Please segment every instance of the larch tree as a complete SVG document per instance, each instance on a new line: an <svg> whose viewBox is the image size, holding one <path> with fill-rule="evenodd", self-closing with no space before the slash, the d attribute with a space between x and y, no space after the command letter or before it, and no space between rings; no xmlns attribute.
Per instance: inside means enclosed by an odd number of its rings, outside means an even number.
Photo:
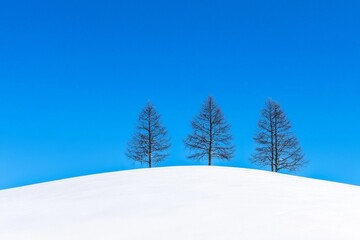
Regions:
<svg viewBox="0 0 360 240"><path fill-rule="evenodd" d="M281 170L295 171L306 165L306 161L304 159L304 155L300 146L297 138L290 129L293 127L278 103L270 99L266 101L265 107L261 113L261 117L258 122L258 131L255 136L254 139L257 145L255 153L252 157L252 162L262 166L269 166L273 172L277 172Z"/></svg>
<svg viewBox="0 0 360 240"><path fill-rule="evenodd" d="M226 123L224 116L221 110L215 102L213 98L209 96L203 105L199 114L195 117L191 123L193 132L184 140L185 146L191 151L189 158L198 160L207 159L208 165L212 165L214 159L229 160L233 157L235 149L232 143L232 136L230 133L230 125Z"/></svg>
<svg viewBox="0 0 360 240"><path fill-rule="evenodd" d="M169 155L168 150L171 146L167 131L160 121L160 116L157 112L154 106L149 101L144 109L140 113L138 119L138 124L135 132L131 140L128 144L127 152L126 154L129 158L142 164L146 164L150 168L158 163L166 159Z"/></svg>

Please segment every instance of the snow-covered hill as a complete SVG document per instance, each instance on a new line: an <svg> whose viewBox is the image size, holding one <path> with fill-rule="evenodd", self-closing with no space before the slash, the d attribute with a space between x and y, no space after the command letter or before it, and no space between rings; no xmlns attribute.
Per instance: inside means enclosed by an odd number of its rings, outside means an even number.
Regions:
<svg viewBox="0 0 360 240"><path fill-rule="evenodd" d="M57 181L0 191L0 240L7 240L171 240L229 240L249 239L260 240L266 239L287 240L353 240L360 240L360 187L297 177L263 171L235 168L198 166L200 167L171 167L136 170L94 175Z"/></svg>

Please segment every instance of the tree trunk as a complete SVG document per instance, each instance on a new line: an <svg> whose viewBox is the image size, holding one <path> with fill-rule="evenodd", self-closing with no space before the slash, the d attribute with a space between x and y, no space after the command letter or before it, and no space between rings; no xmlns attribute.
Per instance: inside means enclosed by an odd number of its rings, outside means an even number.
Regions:
<svg viewBox="0 0 360 240"><path fill-rule="evenodd" d="M272 113L272 109L270 105L269 111L269 115L270 129L271 145L271 171L274 172L274 131L273 124Z"/></svg>
<svg viewBox="0 0 360 240"><path fill-rule="evenodd" d="M148 160L149 162L149 168L153 167L152 166L152 139L151 122L151 114L149 111L148 122L148 136L149 152Z"/></svg>
<svg viewBox="0 0 360 240"><path fill-rule="evenodd" d="M279 170L279 162L278 145L279 145L278 142L278 116L279 118L277 111L277 109L275 113L274 126L274 132L275 148L275 172L278 172Z"/></svg>
<svg viewBox="0 0 360 240"><path fill-rule="evenodd" d="M210 137L209 141L210 145L209 143L209 151L208 155L209 153L208 160L209 160L208 165L210 166L212 163L212 151L213 135L213 126L212 119L213 121L212 112L212 104L210 104L210 109L209 124L210 122L209 126L210 130L209 128L209 139Z"/></svg>

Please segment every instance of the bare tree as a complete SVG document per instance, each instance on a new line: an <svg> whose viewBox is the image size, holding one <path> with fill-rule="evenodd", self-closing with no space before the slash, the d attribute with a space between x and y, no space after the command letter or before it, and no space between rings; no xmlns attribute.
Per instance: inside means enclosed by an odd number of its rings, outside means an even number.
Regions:
<svg viewBox="0 0 360 240"><path fill-rule="evenodd" d="M142 163L146 163L148 166L150 168L157 163L164 160L169 155L167 150L171 147L170 140L167 135L167 131L160 121L160 116L157 112L153 105L149 101L144 109L139 113L138 123L136 131L131 141L129 142L127 150L127 156L135 161Z"/></svg>
<svg viewBox="0 0 360 240"><path fill-rule="evenodd" d="M212 97L208 97L201 110L198 116L196 116L192 122L193 133L188 136L184 141L185 145L191 152L188 158L201 160L202 159L208 159L208 165L212 165L213 158L216 158L224 160L229 160L233 157L235 148L232 144L232 136L230 133L230 125L227 124L221 110L215 102Z"/></svg>
<svg viewBox="0 0 360 240"><path fill-rule="evenodd" d="M258 131L254 138L255 142L257 143L256 152L252 157L252 161L257 164L263 166L270 166L272 172L277 172L281 170L295 171L306 164L302 150L296 137L291 131L291 125L285 114L278 103L270 99L269 98L266 102L265 108L262 110L261 117L258 123Z"/></svg>

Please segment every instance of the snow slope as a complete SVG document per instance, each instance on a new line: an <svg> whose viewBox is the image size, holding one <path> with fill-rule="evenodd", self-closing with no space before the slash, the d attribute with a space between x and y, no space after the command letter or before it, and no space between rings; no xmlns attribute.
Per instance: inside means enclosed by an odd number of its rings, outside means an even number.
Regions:
<svg viewBox="0 0 360 240"><path fill-rule="evenodd" d="M230 239L261 240L265 239L288 240L334 240L360 240L360 187L311 179L297 177L256 170L222 167L196 166L198 167L171 167L135 170L93 175L45 183L0 191L0 240L147 240L226 240Z"/></svg>

